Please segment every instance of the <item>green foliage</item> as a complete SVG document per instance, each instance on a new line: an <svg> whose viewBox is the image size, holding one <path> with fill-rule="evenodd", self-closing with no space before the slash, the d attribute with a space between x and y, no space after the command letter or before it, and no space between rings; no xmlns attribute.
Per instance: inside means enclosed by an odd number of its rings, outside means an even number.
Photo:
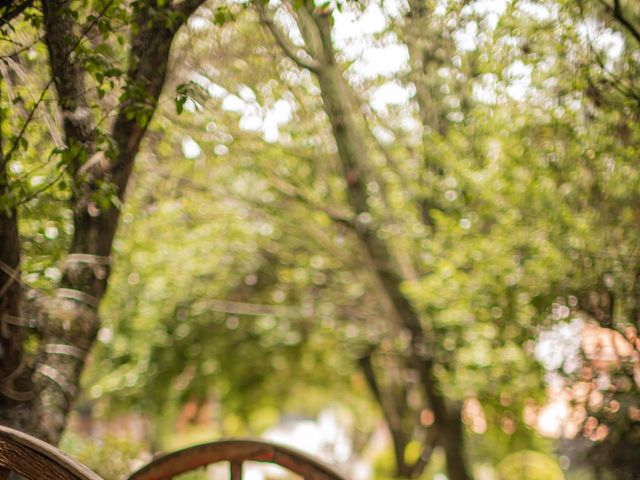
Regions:
<svg viewBox="0 0 640 480"><path fill-rule="evenodd" d="M503 459L497 467L498 475L501 480L521 479L525 480L541 480L545 479L554 480L563 480L564 476L562 471L558 465L550 458L538 452L532 451L521 451L512 454Z"/></svg>
<svg viewBox="0 0 640 480"><path fill-rule="evenodd" d="M440 7L419 30L434 54L423 74L430 108L427 127L417 108L415 66L405 65L398 71L372 74L359 70L366 52L391 44L404 53L413 38L404 30L406 18L383 7L337 2L336 10L356 17L381 7L386 27L355 42L357 55L346 40L339 54L351 86L369 161L368 222L386 242L404 277L402 293L419 312L445 396L452 401L478 400L484 424L465 417L471 457L477 465L494 465L503 478L524 478L521 469L532 465L530 478L562 476L549 454L557 444L540 436L524 412L545 403L549 377L570 384L584 381L603 394L602 406L589 414L613 433L590 446L603 447L592 459L611 469L610 452L632 452L635 423L627 413L638 407L632 357L608 373L611 387L597 387L595 378L582 378L590 358L581 358L583 369L546 369L533 356L540 334L573 318L623 333L637 330L638 236L640 197L638 106L638 44L599 4L567 2L512 2L494 17L453 0ZM417 439L425 431L416 419L425 405L412 368L405 364L410 346L407 335L388 317L364 250L347 224L351 217L333 138L312 76L287 62L246 5L221 3L206 9L207 27L187 29L177 42L169 105L161 102L135 173L135 184L124 207L108 181L102 182L93 202L102 210L115 206L123 209L108 297L101 311L104 325L86 382L89 399L110 415L135 406L147 412L166 433L186 403L212 401L221 406L220 433L261 433L285 410L313 415L334 399L350 406L365 437L375 428L377 413L356 360L365 352L374 351L374 366L385 386L400 384L408 403L405 422ZM57 147L45 121L29 124L29 136L20 135L41 90L46 54L40 42L19 57L28 66L27 79L2 90L2 134L8 149L10 193L0 200L3 210L19 204L25 252L24 277L39 289L49 287L72 231L72 212L62 206L70 194L68 172L89 159L81 146ZM79 13L100 32L100 42L81 41L77 54L86 67L95 105L128 105L128 118L146 126L153 108L144 85L133 85L118 96L123 74L123 27L130 17L129 7L117 1L102 15ZM591 21L600 36L617 32L623 40L618 57L606 59L607 49L584 36ZM610 317L597 316L587 302L596 295L611 297ZM109 120L97 119L100 148L109 160L115 153L104 131ZM391 86L406 92L406 99L376 103L376 95ZM36 37L40 16L29 12L20 28ZM386 451L377 463L377 476L389 476L390 457ZM475 28L473 49L454 40ZM43 118L55 118L48 106L52 93L45 90ZM436 473L443 463L439 451L425 478ZM412 461L419 452L413 442L405 453ZM623 406L617 414L609 408L613 400ZM329 1L316 8L329 11ZM95 12L109 4L97 2Z"/></svg>
<svg viewBox="0 0 640 480"><path fill-rule="evenodd" d="M3 160L7 165L6 172L9 189L0 199L0 208L6 211L18 206L24 252L21 269L30 285L47 291L59 278L59 262L69 244L72 226L68 200L74 195L75 173L79 167L90 160L84 145L65 145L55 98L55 85L49 78L48 54L42 33L42 14L38 5L26 9L23 14L7 24L3 23L0 39L0 55L3 67L0 94ZM86 83L90 110L96 122L95 134L98 149L110 159L114 153L109 134L112 113L102 118L98 117L99 112L113 112L117 101L117 94L127 62L124 41L128 36L125 26L130 23L130 7L119 1L98 1L94 2L77 2L69 12L78 22L77 41L69 46L69 55L82 64L87 74ZM113 187L107 180L92 200L101 208L119 204L118 198L113 195Z"/></svg>
<svg viewBox="0 0 640 480"><path fill-rule="evenodd" d="M206 101L208 94L206 90L199 84L193 81L180 84L176 88L176 98L175 96L176 110L177 114L181 114L184 108L184 105L189 99L194 105Z"/></svg>
<svg viewBox="0 0 640 480"><path fill-rule="evenodd" d="M215 9L213 19L213 23L218 26L222 26L227 22L235 20L237 17L236 13L226 5L222 5Z"/></svg>
<svg viewBox="0 0 640 480"><path fill-rule="evenodd" d="M139 167L139 185L126 213L114 282L104 318L114 338L99 349L99 370L114 372L93 381L92 397L150 403L148 409L212 396L248 423L252 410L278 404L282 409L303 407L289 392L313 388L343 392L342 399L367 395L353 361L368 345L375 345L381 355L403 356L407 343L381 314L360 248L348 231L331 221L332 212L348 212L327 124L319 122L320 100L302 74L270 60L265 41L252 23L240 17L233 26L223 25L213 43L194 42L192 55L217 58L210 81L230 95L234 92L265 111L281 100L292 105L292 121L280 126L280 140L272 143L239 126L237 114L221 109L221 97L205 98L202 85L188 78L177 87L176 108L180 114L189 100L199 107L179 120L169 115L157 124L162 139ZM368 119L373 132L385 129L394 141L367 140L376 182L370 186L370 213L398 257L413 273L403 290L422 313L439 366L437 370L449 398L461 400L471 396L481 401L488 430L470 439L475 458L495 464L514 450L533 448L548 452L551 447L522 418L526 405L545 403L544 371L531 357L538 332L562 319L553 313L614 269L627 298L632 276L607 252L632 252L636 247L633 226L639 180L631 166L635 149L616 134L618 111L600 112L595 119L584 115L592 108L587 98L574 103L580 78L561 76L571 66L559 60L544 71L537 67L531 81L538 95L552 95L550 79L568 83L554 102L512 99L505 93L511 79L505 70L518 58L509 46L487 40L479 51L464 54L435 85L448 85L440 99L448 129L427 134L416 147L415 132L402 126L413 113L391 104ZM500 103L477 101L456 77L483 84L478 72L498 72ZM546 26L504 15L495 35L513 35L516 28L547 34ZM176 144L189 135L203 150L197 159L175 159ZM527 63L536 66L552 52L551 39L526 55ZM419 215L418 203L427 198L434 225L425 225ZM363 93L374 90L389 79L377 78L357 85ZM577 49L579 40L568 29L563 49ZM436 173L423 171L423 160L437 164ZM259 313L237 313L248 305Z"/></svg>
<svg viewBox="0 0 640 480"><path fill-rule="evenodd" d="M70 433L65 433L60 445L60 449L91 469L105 480L119 480L128 476L140 462L140 458L144 450L142 444L118 437L108 435L98 441L88 437L80 436Z"/></svg>

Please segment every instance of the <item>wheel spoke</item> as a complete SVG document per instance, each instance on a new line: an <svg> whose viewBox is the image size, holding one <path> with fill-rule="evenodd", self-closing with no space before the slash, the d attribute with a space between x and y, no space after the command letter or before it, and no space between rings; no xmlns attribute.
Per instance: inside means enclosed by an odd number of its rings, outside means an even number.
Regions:
<svg viewBox="0 0 640 480"><path fill-rule="evenodd" d="M230 463L230 480L242 480L243 468L243 463L241 462L233 461L231 462Z"/></svg>

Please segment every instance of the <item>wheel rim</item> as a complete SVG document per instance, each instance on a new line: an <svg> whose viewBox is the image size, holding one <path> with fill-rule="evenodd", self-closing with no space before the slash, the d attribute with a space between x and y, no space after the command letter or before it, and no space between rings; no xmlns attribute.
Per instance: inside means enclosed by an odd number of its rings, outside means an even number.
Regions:
<svg viewBox="0 0 640 480"><path fill-rule="evenodd" d="M283 467L301 476L306 480L346 480L346 478L327 465L305 454L294 449L269 442L258 440L237 440L234 439L208 443L191 447L165 455L153 461L131 475L128 480L168 480L178 475L220 462L229 462L230 468L230 476L232 480L241 480L243 462L249 461L275 464Z"/></svg>

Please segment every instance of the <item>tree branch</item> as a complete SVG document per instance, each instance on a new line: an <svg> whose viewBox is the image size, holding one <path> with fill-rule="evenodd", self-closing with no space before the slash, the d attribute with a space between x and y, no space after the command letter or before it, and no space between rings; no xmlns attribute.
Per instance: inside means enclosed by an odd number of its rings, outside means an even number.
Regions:
<svg viewBox="0 0 640 480"><path fill-rule="evenodd" d="M269 30L278 44L287 56L295 63L302 68L315 72L319 69L320 65L315 59L304 59L295 52L295 48L287 37L274 22L273 15L270 15L262 1L257 1L256 5L261 21Z"/></svg>
<svg viewBox="0 0 640 480"><path fill-rule="evenodd" d="M75 72L78 77L75 81L68 84L65 81L71 72L66 70L69 58L89 32L105 14L115 0L110 0L103 9L87 26L79 36L75 38L70 48L66 49L64 42L67 38L66 35L71 35L72 30L64 31L64 27L56 32L55 28L61 26L57 23L70 27L68 20L58 16L60 12L60 5L51 5L52 23L49 24L54 27L54 31L47 33L45 38L48 43L51 35L63 44L54 46L54 52L50 50L52 71L52 75L28 115L18 135L12 143L8 151L0 161L0 168L10 161L26 131L27 127L33 119L37 109L44 100L46 94L51 85L59 80L62 90L58 90L60 102L73 103L75 98L84 98L85 91L84 87L78 88L77 83L84 84L80 75ZM43 2L43 10L45 10L45 20L47 17L47 2ZM65 117L65 136L67 133L67 122ZM58 78L56 72L63 75Z"/></svg>
<svg viewBox="0 0 640 480"><path fill-rule="evenodd" d="M424 442L424 447L420 456L411 467L411 478L420 478L432 456L437 439L437 430L433 428L430 428L427 433L427 437Z"/></svg>
<svg viewBox="0 0 640 480"><path fill-rule="evenodd" d="M610 14L633 36L638 43L640 43L640 29L631 22L625 15L620 0L614 0L613 6L609 5L605 0L598 0Z"/></svg>
<svg viewBox="0 0 640 480"><path fill-rule="evenodd" d="M15 50L11 53L6 55L0 55L0 60L5 60L20 54L33 48L33 47L44 39L42 37L38 37L32 43L28 44L22 44L19 42L14 41L10 39L4 38L0 38L2 40L12 44L15 46Z"/></svg>
<svg viewBox="0 0 640 480"><path fill-rule="evenodd" d="M298 188L283 181L277 178L271 179L272 186L276 191L285 196L299 201L313 208L321 211L327 215L331 220L337 223L348 227L352 229L356 227L355 221L353 217L339 212L329 207L319 204L310 198Z"/></svg>
<svg viewBox="0 0 640 480"><path fill-rule="evenodd" d="M206 308L213 311L231 314L253 316L271 315L280 317L291 316L297 313L295 309L277 305L273 305L215 299L204 300Z"/></svg>
<svg viewBox="0 0 640 480"><path fill-rule="evenodd" d="M204 0L184 0L179 3L173 4L172 8L174 12L181 13L183 17L179 19L180 25L189 18L204 2Z"/></svg>
<svg viewBox="0 0 640 480"><path fill-rule="evenodd" d="M7 24L16 17L20 15L23 11L30 7L34 3L33 0L26 0L17 2L12 0L0 0L0 27Z"/></svg>
<svg viewBox="0 0 640 480"><path fill-rule="evenodd" d="M640 43L640 30L636 26L632 24L630 20L625 17L621 4L620 0L614 0L613 16L633 35L636 40Z"/></svg>
<svg viewBox="0 0 640 480"><path fill-rule="evenodd" d="M372 278L379 285L381 294L392 308L390 313L410 334L410 357L416 368L426 397L434 414L434 428L438 430L439 442L446 452L448 477L454 480L468 480L470 476L463 453L463 427L459 416L449 408L447 400L440 389L439 381L434 372L434 361L431 351L431 340L421 322L420 314L404 293L402 287L403 277L397 266L388 242L379 234L375 224L364 225L356 229L356 234L370 263ZM316 73L322 95L323 107L331 125L338 152L347 189L347 197L351 208L358 217L369 213L367 166L370 162L364 140L354 116L353 107L342 71L337 63L331 40L330 18L323 12L310 12L305 4L300 9L301 30L306 43L315 42L321 50L322 68ZM314 25L310 25L309 15Z"/></svg>

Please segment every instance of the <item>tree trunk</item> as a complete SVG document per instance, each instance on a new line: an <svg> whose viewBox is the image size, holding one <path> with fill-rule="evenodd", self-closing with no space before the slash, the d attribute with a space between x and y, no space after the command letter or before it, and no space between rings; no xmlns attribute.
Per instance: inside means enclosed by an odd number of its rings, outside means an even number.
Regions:
<svg viewBox="0 0 640 480"><path fill-rule="evenodd" d="M463 428L459 415L450 412L434 375L430 342L425 333L418 313L402 292L401 285L403 280L389 247L380 235L368 211L367 170L370 164L363 139L356 121L348 85L336 60L331 38L330 14L315 9L313 2L304 2L296 11L297 19L307 50L314 59L312 72L316 74L319 83L324 109L329 119L336 143L346 185L348 201L356 216L356 234L363 247L374 277L397 323L410 333L412 362L417 370L427 399L434 413L434 426L437 431L437 442L445 450L447 458L447 469L450 480L466 480L470 478L464 457L463 442Z"/></svg>
<svg viewBox="0 0 640 480"><path fill-rule="evenodd" d="M7 165L3 154L1 132L0 130L0 198L2 202L0 206L0 394L7 399L6 407L10 407L14 403L29 397L29 392L21 390L26 386L18 381L25 367L22 344L23 340L23 332L20 323L21 314L20 257L20 242L18 231L17 210L10 203L9 177L7 173Z"/></svg>
<svg viewBox="0 0 640 480"><path fill-rule="evenodd" d="M372 352L368 352L358 360L359 366L371 391L381 410L391 437L396 467L395 478L412 478L412 469L405 459L405 451L410 439L410 434L404 430L403 426L402 417L395 403L379 383L372 362Z"/></svg>
<svg viewBox="0 0 640 480"><path fill-rule="evenodd" d="M425 334L418 315L401 290L402 279L386 244L378 235L374 225L360 225L357 229L357 235L364 247L375 274L383 292L387 297L401 325L409 331L411 338L411 353L413 362L417 368L425 394L434 413L436 427L438 431L438 443L445 451L447 459L447 472L451 480L466 480L471 478L467 471L464 455L463 429L459 416L450 414L433 372L430 343ZM318 76L326 112L329 116L340 155L342 159L343 173L347 182L349 201L359 219L368 213L366 187L363 165L366 157L363 147L364 143L357 133L356 126L348 110L342 107L349 104L349 99L343 79L336 65L331 65L327 70L319 72Z"/></svg>
<svg viewBox="0 0 640 480"><path fill-rule="evenodd" d="M32 369L21 368L21 339L13 328L8 342L3 335L3 351L10 352L11 356L2 358L3 388L7 382L6 372L20 372L16 385L29 385L35 394L28 398L14 399L3 390L0 399L0 423L25 431L53 444L58 442L65 426L68 414L78 394L79 379L100 326L98 308L105 292L110 271L110 254L120 214L119 206L113 205L105 209L98 209L93 198L102 182L111 182L115 187L119 200L123 201L134 161L165 82L171 44L178 29L203 0L186 0L174 7L160 6L153 1L139 2L135 14L135 27L132 32L124 101L121 105L111 133L117 153L107 160L104 153L97 151L95 125L86 99L83 66L71 53L82 39L75 33L74 18L70 0L43 0L42 5L46 43L48 48L51 71L64 121L65 142L73 157L68 159L75 190L70 205L74 213L74 232L69 252L62 269L62 277L54 297L37 296L27 304L20 301L19 283L11 284L11 294L0 295L0 315L14 315L20 318L20 310L31 310L30 316L37 319L40 344ZM10 215L0 216L0 259L14 267L19 258L19 240L14 207ZM0 188L10 189L3 169Z"/></svg>

